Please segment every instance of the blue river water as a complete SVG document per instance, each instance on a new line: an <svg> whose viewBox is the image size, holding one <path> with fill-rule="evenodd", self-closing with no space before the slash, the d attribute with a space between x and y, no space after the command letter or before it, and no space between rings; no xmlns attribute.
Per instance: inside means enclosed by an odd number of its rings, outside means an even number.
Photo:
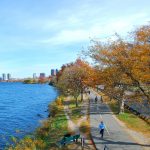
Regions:
<svg viewBox="0 0 150 150"><path fill-rule="evenodd" d="M0 83L0 149L3 149L6 144L10 142L10 138L11 136L15 136L20 138L24 136L29 133L33 132L37 126L38 127L40 125L40 121L47 117L48 115L47 108L48 110L48 104L54 100L58 96L58 92L55 88L45 84L33 84L13 83Z"/></svg>

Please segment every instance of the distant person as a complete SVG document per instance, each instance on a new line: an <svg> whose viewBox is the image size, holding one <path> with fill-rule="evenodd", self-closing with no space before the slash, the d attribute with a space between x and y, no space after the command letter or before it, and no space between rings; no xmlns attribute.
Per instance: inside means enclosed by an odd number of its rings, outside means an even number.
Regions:
<svg viewBox="0 0 150 150"><path fill-rule="evenodd" d="M96 95L95 100L95 102L96 104L98 99Z"/></svg>
<svg viewBox="0 0 150 150"><path fill-rule="evenodd" d="M89 93L90 95L90 90Z"/></svg>
<svg viewBox="0 0 150 150"><path fill-rule="evenodd" d="M103 138L105 126L102 120L101 123L99 125L100 132L101 136L101 138Z"/></svg>
<svg viewBox="0 0 150 150"><path fill-rule="evenodd" d="M103 103L103 99L101 95L101 103Z"/></svg>

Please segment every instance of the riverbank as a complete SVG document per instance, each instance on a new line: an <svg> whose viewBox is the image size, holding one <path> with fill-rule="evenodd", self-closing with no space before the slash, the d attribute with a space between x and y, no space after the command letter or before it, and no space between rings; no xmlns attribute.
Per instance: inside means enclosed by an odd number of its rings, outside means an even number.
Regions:
<svg viewBox="0 0 150 150"><path fill-rule="evenodd" d="M58 90L54 87L50 86L47 84L23 84L20 82L14 83L10 83L6 82L4 83L0 83L0 135L0 150L5 149L3 148L7 146L7 144L11 143L11 137L13 136L19 139L23 138L24 136L34 132L36 128L38 128L41 124L40 125L40 120L46 119L48 115L48 110L47 112L48 104L54 101L58 95L59 94Z"/></svg>
<svg viewBox="0 0 150 150"><path fill-rule="evenodd" d="M19 149L26 150L28 147L28 150L39 149L46 150L50 149L52 150L56 150L60 148L57 146L57 142L61 140L65 134L76 134L76 130L82 136L84 136L85 140L85 146L86 144L85 150L90 148L91 150L94 149L93 145L90 138L90 132L89 125L88 112L89 106L87 97L83 102L79 101L79 105L80 106L76 107L74 99L71 96L67 97L59 96L56 100L49 105L49 111L50 115L47 119L42 121L41 126L42 127L37 128L33 135L29 135L18 141L17 139L13 138L13 145L6 149L9 150L21 150ZM63 147L62 149L69 150L76 149L74 148L82 149L80 140L76 143L74 143L74 142Z"/></svg>
<svg viewBox="0 0 150 150"><path fill-rule="evenodd" d="M39 149L45 150L50 148L52 149L56 149L56 143L59 139L61 137L66 133L67 133L67 121L63 108L61 104L63 99L60 97L59 96L56 100L49 105L49 109L50 117L45 120L42 121L41 126L42 127L37 128L35 132L31 135L29 135L25 136L22 140L17 140L16 138L12 138L13 142L13 145L9 146L10 147L5 149L12 150L18 150L22 149L23 150L28 148L28 150Z"/></svg>

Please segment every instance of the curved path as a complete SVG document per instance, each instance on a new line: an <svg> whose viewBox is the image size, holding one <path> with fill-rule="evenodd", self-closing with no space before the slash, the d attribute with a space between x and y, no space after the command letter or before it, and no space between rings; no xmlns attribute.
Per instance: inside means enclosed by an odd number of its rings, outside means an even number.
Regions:
<svg viewBox="0 0 150 150"><path fill-rule="evenodd" d="M105 148L105 150L142 150L143 148L142 146L146 147L148 146L149 148L149 145L141 145L137 143L132 139L121 125L117 122L108 106L105 104L100 103L99 100L96 104L94 101L94 99L96 95L96 93L91 91L91 94L89 95L90 99L90 117L91 131L91 135L95 144L97 150L104 150L104 146ZM104 137L102 140L100 137L98 126L100 122L102 119L105 124L106 128L104 135ZM97 98L100 99L100 97Z"/></svg>

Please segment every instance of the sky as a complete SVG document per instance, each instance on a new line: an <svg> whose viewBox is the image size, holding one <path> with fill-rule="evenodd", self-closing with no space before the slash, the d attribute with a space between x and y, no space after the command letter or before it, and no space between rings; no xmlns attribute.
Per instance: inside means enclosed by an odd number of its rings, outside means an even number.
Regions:
<svg viewBox="0 0 150 150"><path fill-rule="evenodd" d="M60 68L64 64L75 61L82 49L87 49L91 39L105 40L107 38L111 37L116 32L122 36L124 36L138 26L148 24L150 20L150 0L0 0L0 77L2 73L11 73L11 77L17 78L32 77L33 72L38 74L42 72L49 76L51 68L52 69Z"/></svg>

